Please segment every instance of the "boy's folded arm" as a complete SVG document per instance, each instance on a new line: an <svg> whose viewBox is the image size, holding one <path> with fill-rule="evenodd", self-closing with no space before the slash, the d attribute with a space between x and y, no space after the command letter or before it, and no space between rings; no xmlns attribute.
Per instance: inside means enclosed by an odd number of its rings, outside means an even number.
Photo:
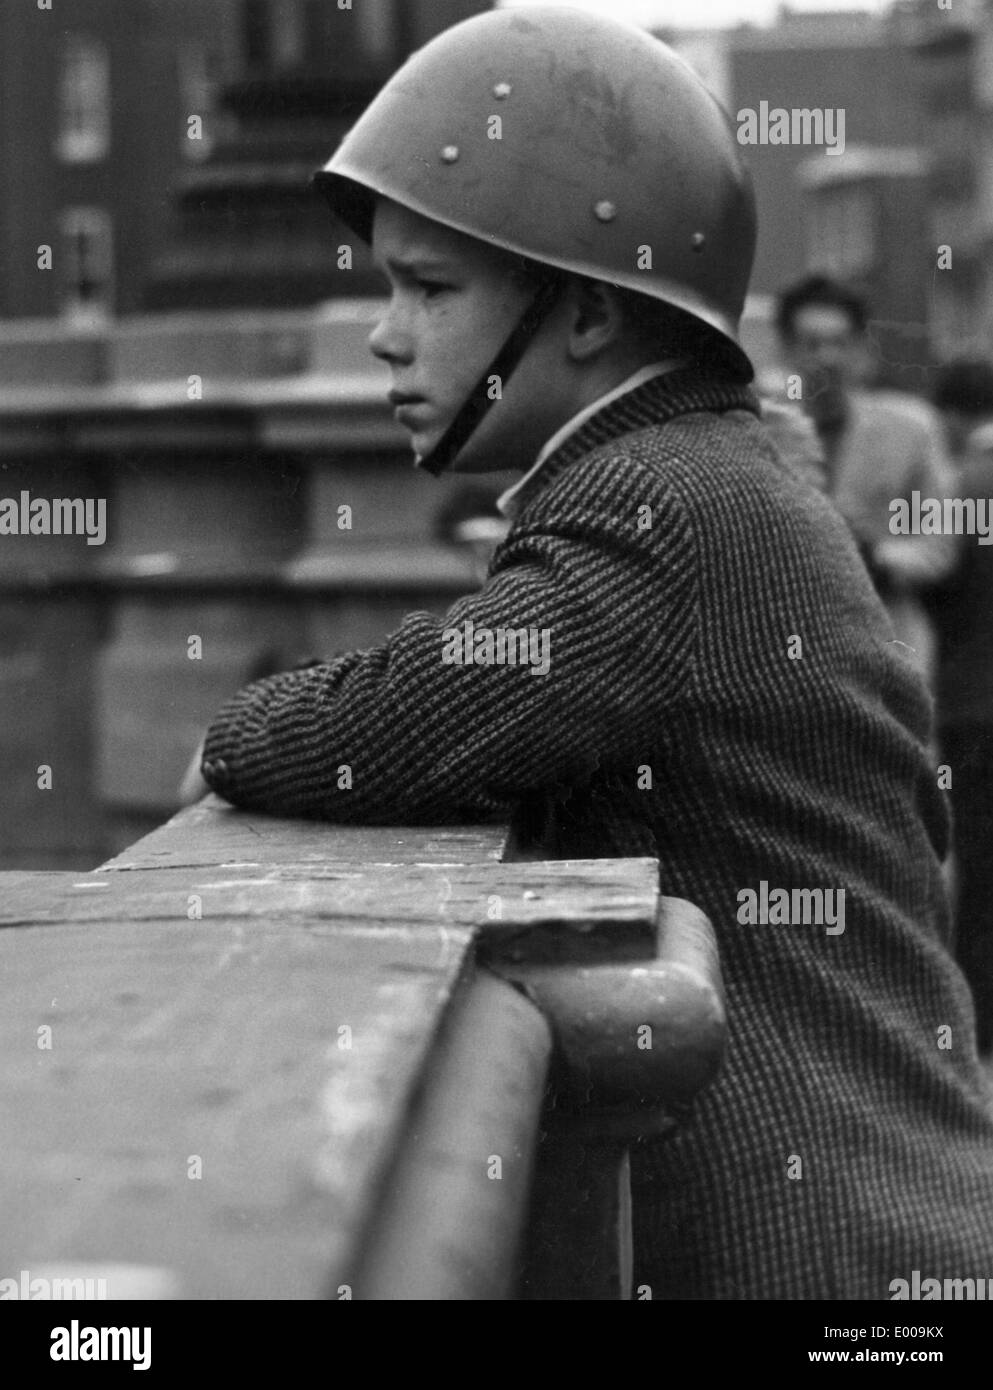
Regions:
<svg viewBox="0 0 993 1390"><path fill-rule="evenodd" d="M206 736L204 774L212 788L236 804L286 815L310 815L341 822L436 823L492 814L532 788L585 784L599 765L643 761L664 706L682 682L694 628L691 565L672 565L673 552L692 545L684 527L667 545L664 567L652 539L634 534L634 519L607 517L593 526L518 532L502 547L490 579L478 594L459 600L443 618L413 612L381 646L305 670L284 673L247 686L224 705Z"/></svg>

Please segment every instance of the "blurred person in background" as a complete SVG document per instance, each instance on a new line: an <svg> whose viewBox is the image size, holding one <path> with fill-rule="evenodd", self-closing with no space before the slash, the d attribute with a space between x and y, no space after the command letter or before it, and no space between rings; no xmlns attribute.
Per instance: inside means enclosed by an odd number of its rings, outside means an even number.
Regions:
<svg viewBox="0 0 993 1390"><path fill-rule="evenodd" d="M959 566L935 595L933 607L940 641L938 680L939 738L951 777L949 786L955 819L955 840L958 886L956 955L973 991L977 1015L977 1037L981 1052L993 1048L993 751L993 547L978 533L960 538ZM993 507L993 364L981 358L960 358L951 361L938 370L932 399L943 417L950 452L958 469L957 495Z"/></svg>
<svg viewBox="0 0 993 1390"><path fill-rule="evenodd" d="M823 448L828 494L851 527L877 589L891 616L896 636L929 682L934 683L937 639L921 597L953 571L956 559L956 536L893 535L890 528L892 502L918 491L922 497L944 498L955 487L939 419L930 405L903 393L865 388L869 373L866 334L868 311L865 299L853 289L824 275L810 275L780 294L776 322L786 370L800 378L801 404L815 426Z"/></svg>

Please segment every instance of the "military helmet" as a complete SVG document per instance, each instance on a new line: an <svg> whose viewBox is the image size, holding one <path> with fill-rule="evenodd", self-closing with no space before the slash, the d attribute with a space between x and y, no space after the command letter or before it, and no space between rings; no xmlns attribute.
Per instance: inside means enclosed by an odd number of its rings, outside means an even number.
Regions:
<svg viewBox="0 0 993 1390"><path fill-rule="evenodd" d="M574 9L546 6L491 11L456 24L415 52L387 83L316 177L335 211L362 239L369 240L376 195L381 195L439 223L547 266L623 286L679 308L723 335L749 379L752 367L738 345L738 327L754 255L755 213L752 186L727 114L685 62L666 45L640 29Z"/></svg>

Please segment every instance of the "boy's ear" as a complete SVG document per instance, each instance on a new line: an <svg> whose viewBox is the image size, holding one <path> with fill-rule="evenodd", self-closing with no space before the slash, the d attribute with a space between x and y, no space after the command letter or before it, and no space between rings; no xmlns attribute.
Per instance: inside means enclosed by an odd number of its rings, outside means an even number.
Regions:
<svg viewBox="0 0 993 1390"><path fill-rule="evenodd" d="M612 287L599 281L576 278L570 284L570 314L569 355L576 363L591 360L619 341L624 331L625 323L621 304Z"/></svg>

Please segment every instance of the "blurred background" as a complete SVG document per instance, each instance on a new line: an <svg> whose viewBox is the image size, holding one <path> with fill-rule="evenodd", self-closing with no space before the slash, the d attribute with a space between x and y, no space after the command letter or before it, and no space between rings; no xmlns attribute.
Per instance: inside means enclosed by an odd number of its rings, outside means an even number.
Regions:
<svg viewBox="0 0 993 1390"><path fill-rule="evenodd" d="M470 0L291 0L79 0L46 11L27 1L0 6L0 496L106 498L109 533L102 547L77 537L0 536L0 867L92 867L174 811L177 786L206 722L225 696L247 680L306 658L375 643L411 608L439 609L476 582L493 531L493 497L513 479L438 482L416 472L385 399L385 371L365 349L381 287L357 244L350 268L339 264L340 235L307 182L390 73L432 34L490 6ZM989 353L993 323L993 0L908 0L841 10L725 0L613 3L593 7L643 23L678 48L727 107L845 108L845 153L799 145L747 147L759 203L760 242L744 337L764 381L776 381L772 296L809 269L843 277L870 293L872 374L876 384L926 395L937 363L961 352ZM937 270L937 247L954 246L954 270Z"/></svg>

